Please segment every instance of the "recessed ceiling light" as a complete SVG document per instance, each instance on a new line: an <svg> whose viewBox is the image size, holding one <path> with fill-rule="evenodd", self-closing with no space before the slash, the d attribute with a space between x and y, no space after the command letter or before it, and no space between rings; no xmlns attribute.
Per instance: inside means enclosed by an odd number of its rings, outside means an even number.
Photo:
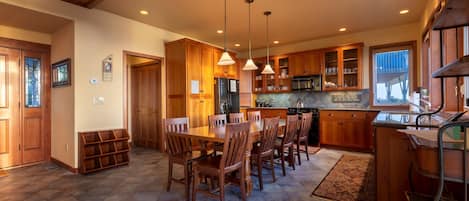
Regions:
<svg viewBox="0 0 469 201"><path fill-rule="evenodd" d="M344 28L340 28L339 31L342 32L346 31L348 29Z"/></svg>
<svg viewBox="0 0 469 201"><path fill-rule="evenodd" d="M148 11L144 10L140 10L140 12L139 10L140 14L144 15L148 15L150 13Z"/></svg>
<svg viewBox="0 0 469 201"><path fill-rule="evenodd" d="M279 41L273 41L274 44L279 44Z"/></svg>
<svg viewBox="0 0 469 201"><path fill-rule="evenodd" d="M223 30L217 30L218 35L219 34L222 34L223 32Z"/></svg>
<svg viewBox="0 0 469 201"><path fill-rule="evenodd" d="M406 10L402 10L401 9L400 14L405 14L409 13L409 10L405 9Z"/></svg>
<svg viewBox="0 0 469 201"><path fill-rule="evenodd" d="M238 44L234 44L234 46L238 47L242 46L241 45L237 43Z"/></svg>

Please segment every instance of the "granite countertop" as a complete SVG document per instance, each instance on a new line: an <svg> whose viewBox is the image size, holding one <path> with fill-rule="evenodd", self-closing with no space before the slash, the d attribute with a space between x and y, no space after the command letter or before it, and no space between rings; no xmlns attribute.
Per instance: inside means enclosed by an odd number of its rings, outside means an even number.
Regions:
<svg viewBox="0 0 469 201"><path fill-rule="evenodd" d="M372 123L373 126L382 127L404 128L408 126L414 126L415 128L415 121L418 114L405 112L389 112L383 111L378 114ZM435 117L431 119L431 123L427 122L422 122L421 126L432 127L438 127L444 120L437 117Z"/></svg>
<svg viewBox="0 0 469 201"><path fill-rule="evenodd" d="M364 108L319 108L320 110L325 111L366 111L379 112L382 111L378 109Z"/></svg>
<svg viewBox="0 0 469 201"><path fill-rule="evenodd" d="M289 108L287 107L245 107L243 108L252 109L285 109L285 110Z"/></svg>

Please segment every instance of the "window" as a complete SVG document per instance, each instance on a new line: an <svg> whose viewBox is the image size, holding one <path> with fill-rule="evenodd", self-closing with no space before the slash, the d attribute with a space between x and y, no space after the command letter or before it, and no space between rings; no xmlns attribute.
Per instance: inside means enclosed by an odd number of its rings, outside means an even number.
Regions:
<svg viewBox="0 0 469 201"><path fill-rule="evenodd" d="M407 42L405 43L377 46L370 48L371 63L370 74L372 79L370 79L370 89L372 90L371 101L372 106L399 106L408 104L408 97L413 86L413 75L412 71L414 67L415 42Z"/></svg>

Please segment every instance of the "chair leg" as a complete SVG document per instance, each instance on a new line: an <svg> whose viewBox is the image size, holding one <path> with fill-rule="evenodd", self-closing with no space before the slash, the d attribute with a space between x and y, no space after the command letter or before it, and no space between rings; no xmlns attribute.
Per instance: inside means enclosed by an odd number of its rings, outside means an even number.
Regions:
<svg viewBox="0 0 469 201"><path fill-rule="evenodd" d="M197 190L199 183L199 172L195 169L193 172L192 177L193 175L192 184L192 201L196 201L196 198Z"/></svg>
<svg viewBox="0 0 469 201"><path fill-rule="evenodd" d="M219 190L220 188L219 193L220 201L224 201L224 176L226 175L220 175L219 180Z"/></svg>
<svg viewBox="0 0 469 201"><path fill-rule="evenodd" d="M259 184L261 192L263 190L263 186L262 171L262 164L263 166L262 158L260 156L256 159L257 161L257 168L258 172Z"/></svg>
<svg viewBox="0 0 469 201"><path fill-rule="evenodd" d="M190 172L189 174L190 168L190 166L187 162L184 166L184 176L185 194L186 200L189 201L190 197L189 192L190 194Z"/></svg>
<svg viewBox="0 0 469 201"><path fill-rule="evenodd" d="M167 192L169 192L171 188L172 178L173 164L171 160L172 159L167 160L169 161L168 168L168 174L167 189L166 188Z"/></svg>
<svg viewBox="0 0 469 201"><path fill-rule="evenodd" d="M271 168L272 172L273 182L276 182L275 174L274 163L274 159L273 161L274 157L273 153L272 153L270 158Z"/></svg>
<svg viewBox="0 0 469 201"><path fill-rule="evenodd" d="M292 146L290 147L289 148L289 157L291 161L291 163L293 170L297 170L295 168L295 159L293 150L293 146Z"/></svg>
<svg viewBox="0 0 469 201"><path fill-rule="evenodd" d="M305 148L307 160L309 161L309 157L308 146L308 139L306 139L305 144Z"/></svg>
<svg viewBox="0 0 469 201"><path fill-rule="evenodd" d="M300 142L299 139L296 145L297 153L297 154L299 165L301 165L301 161L300 150Z"/></svg>
<svg viewBox="0 0 469 201"><path fill-rule="evenodd" d="M281 161L282 170L283 176L286 176L285 165L285 157L282 149L279 149L278 151L280 155Z"/></svg>
<svg viewBox="0 0 469 201"><path fill-rule="evenodd" d="M241 195L242 201L246 201L246 183L244 179L246 175L246 171L244 165L241 168L241 177L240 181Z"/></svg>

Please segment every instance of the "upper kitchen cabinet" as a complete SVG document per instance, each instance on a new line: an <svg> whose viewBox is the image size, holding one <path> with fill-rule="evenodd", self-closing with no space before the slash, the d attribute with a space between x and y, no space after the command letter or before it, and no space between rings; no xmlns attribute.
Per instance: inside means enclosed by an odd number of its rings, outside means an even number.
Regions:
<svg viewBox="0 0 469 201"><path fill-rule="evenodd" d="M187 39L176 40L165 44L166 52L166 77L167 83L166 87L167 95L167 118L180 117L189 117L191 127L208 126L207 117L209 115L214 114L214 54L214 47Z"/></svg>
<svg viewBox="0 0 469 201"><path fill-rule="evenodd" d="M265 66L266 60L265 58L258 58L254 59L255 64L258 66L258 70L253 71L252 75L253 77L253 85L252 85L254 93L268 93L287 92L291 91L291 84L290 65L289 56L276 56L270 58L269 62L275 73L273 74L261 74Z"/></svg>
<svg viewBox="0 0 469 201"><path fill-rule="evenodd" d="M329 49L324 50L323 56L324 60L323 65L323 90L327 91L336 90L357 90L362 88L362 61L363 43L360 43L341 47Z"/></svg>
<svg viewBox="0 0 469 201"><path fill-rule="evenodd" d="M222 49L214 48L214 62L213 60L214 66L214 76L218 78L222 78L239 79L239 61L236 57L236 54L230 52L230 56L236 61L235 64L234 64L227 66L221 66L217 65L218 61L222 55L223 51Z"/></svg>
<svg viewBox="0 0 469 201"><path fill-rule="evenodd" d="M321 52L319 51L307 51L309 52L296 53L289 56L290 64L290 68L291 76L302 76L317 75L321 74Z"/></svg>

